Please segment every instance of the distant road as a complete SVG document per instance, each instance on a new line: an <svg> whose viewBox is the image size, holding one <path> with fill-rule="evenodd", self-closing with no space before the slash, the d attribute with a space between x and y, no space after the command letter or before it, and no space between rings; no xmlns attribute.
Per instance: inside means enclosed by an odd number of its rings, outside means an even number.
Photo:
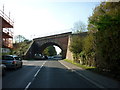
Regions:
<svg viewBox="0 0 120 90"><path fill-rule="evenodd" d="M69 70L59 62L56 60L41 60L37 60L35 61L24 61L24 66L21 68L17 70L7 70L6 74L3 78L3 88L24 88L26 90L29 88L96 88L96 86L91 83L78 75L75 73Z"/></svg>

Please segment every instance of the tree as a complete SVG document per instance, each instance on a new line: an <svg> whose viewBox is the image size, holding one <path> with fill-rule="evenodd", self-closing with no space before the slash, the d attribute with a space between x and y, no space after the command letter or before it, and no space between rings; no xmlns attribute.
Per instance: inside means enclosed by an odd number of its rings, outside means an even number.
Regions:
<svg viewBox="0 0 120 90"><path fill-rule="evenodd" d="M72 39L70 46L70 51L72 51L74 53L80 53L82 50L82 36L81 38L78 36L73 36Z"/></svg>
<svg viewBox="0 0 120 90"><path fill-rule="evenodd" d="M73 36L71 42L70 47L70 51L74 53L72 54L75 56L73 56L76 62L77 60L78 62L79 54L82 50L83 46L83 37L75 36Z"/></svg>
<svg viewBox="0 0 120 90"><path fill-rule="evenodd" d="M12 54L15 54L20 56L24 56L25 51L26 52L30 45L32 41L25 40L24 42L16 43L13 44Z"/></svg>
<svg viewBox="0 0 120 90"><path fill-rule="evenodd" d="M25 40L29 41L25 38L25 37L21 35L18 35L14 37L16 43L19 43L24 41Z"/></svg>
<svg viewBox="0 0 120 90"><path fill-rule="evenodd" d="M56 50L54 46L50 46L46 48L43 52L44 55L51 56L57 55L57 54Z"/></svg>
<svg viewBox="0 0 120 90"><path fill-rule="evenodd" d="M105 2L101 3L99 6L98 5L95 9L92 16L89 19L89 25L88 27L89 31L94 32L95 32L96 44L97 63L99 68L100 68L112 71L112 72L119 73L120 75L120 72L117 71L120 71L120 67L119 69L120 63L120 41L119 43L120 39L120 2Z"/></svg>
<svg viewBox="0 0 120 90"><path fill-rule="evenodd" d="M83 45L83 51L82 56L83 54L85 59L86 59L84 63L90 66L95 66L96 65L95 60L95 48L96 50L95 45L96 45L95 42L95 38L94 34L90 33L84 38Z"/></svg>
<svg viewBox="0 0 120 90"><path fill-rule="evenodd" d="M74 27L72 29L74 33L78 33L82 32L86 30L86 25L81 21L76 22L74 23Z"/></svg>

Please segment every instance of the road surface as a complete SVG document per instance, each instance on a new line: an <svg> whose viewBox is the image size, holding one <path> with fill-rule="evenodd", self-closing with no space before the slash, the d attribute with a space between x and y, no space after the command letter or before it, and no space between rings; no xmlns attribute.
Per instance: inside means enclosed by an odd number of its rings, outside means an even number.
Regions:
<svg viewBox="0 0 120 90"><path fill-rule="evenodd" d="M34 61L24 61L24 64L22 68L15 70L7 70L6 74L2 79L2 88L24 88L22 89L26 90L30 88L97 88L96 86L91 83L87 80L81 77L77 74L76 73L69 70L63 65L58 61L60 60L38 60Z"/></svg>

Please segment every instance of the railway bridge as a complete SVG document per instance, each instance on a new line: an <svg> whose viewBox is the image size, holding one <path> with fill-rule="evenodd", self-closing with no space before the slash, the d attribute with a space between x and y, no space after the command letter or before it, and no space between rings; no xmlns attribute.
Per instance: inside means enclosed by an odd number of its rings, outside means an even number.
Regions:
<svg viewBox="0 0 120 90"><path fill-rule="evenodd" d="M65 33L59 34L48 36L37 38L33 39L33 40L30 46L26 52L25 55L25 59L34 59L34 55L37 54L42 54L42 53L46 47L53 45L55 45L59 47L62 51L62 57L63 59L67 58L68 59L72 59L72 54L69 50L69 46L71 41L71 37L75 35L77 35L79 34L72 34L72 32L67 32ZM80 36L84 35L82 34L84 33L80 34L79 35Z"/></svg>

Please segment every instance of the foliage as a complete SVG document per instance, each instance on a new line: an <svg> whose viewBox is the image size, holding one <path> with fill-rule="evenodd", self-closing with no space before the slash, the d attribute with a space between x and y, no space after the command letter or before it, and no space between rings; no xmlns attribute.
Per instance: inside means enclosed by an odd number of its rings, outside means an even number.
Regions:
<svg viewBox="0 0 120 90"><path fill-rule="evenodd" d="M71 60L65 59L64 60L75 65L84 69L94 69L95 67L88 66L79 64L80 63L72 62Z"/></svg>
<svg viewBox="0 0 120 90"><path fill-rule="evenodd" d="M74 33L80 33L86 30L86 25L81 21L76 22L74 23L74 27L72 29Z"/></svg>
<svg viewBox="0 0 120 90"><path fill-rule="evenodd" d="M26 41L30 41L28 40L23 36L21 35L18 35L14 37L15 43L25 42L23 41L25 40Z"/></svg>
<svg viewBox="0 0 120 90"><path fill-rule="evenodd" d="M75 61L79 63L80 62L79 59L79 53L82 51L83 43L82 44L83 40L82 37L76 36L72 36L72 38L70 46L70 51L73 52L73 57Z"/></svg>
<svg viewBox="0 0 120 90"><path fill-rule="evenodd" d="M88 34L88 35L84 37L76 35L75 37L73 34L70 46L70 51L74 53L73 54L74 61L79 63L83 65L94 66L95 64L95 57L94 59L95 53L95 48L94 44L95 46L94 41L94 35L92 34Z"/></svg>
<svg viewBox="0 0 120 90"><path fill-rule="evenodd" d="M93 33L93 32L95 33L96 45L97 62L97 67L108 70L112 71L116 73L118 72L116 71L120 71L119 64L120 66L120 11L119 13L120 9L120 2L103 2L105 3L101 3L98 7L96 7L93 14L89 19L89 23L88 27L89 31Z"/></svg>
<svg viewBox="0 0 120 90"><path fill-rule="evenodd" d="M87 66L86 61L86 55L84 49L83 51L85 37L80 36L76 35L75 37L73 34L70 46L70 51L73 52L73 58L75 62L85 65L86 64Z"/></svg>
<svg viewBox="0 0 120 90"><path fill-rule="evenodd" d="M114 73L116 74L114 75L120 75L120 39L120 6L120 2L102 2L101 4L94 9L93 15L89 17L88 34L87 36L83 38L77 37L77 36L72 38L72 41L70 47L70 51L74 52L73 53L74 60L84 65L95 66L100 69L106 71L110 71ZM77 23L76 25L78 26ZM78 30L77 28L76 30Z"/></svg>
<svg viewBox="0 0 120 90"><path fill-rule="evenodd" d="M93 53L95 48L94 45L94 35L93 34L89 34L89 36L88 34L84 40L84 44L83 47L84 45L83 49L88 56L92 51Z"/></svg>
<svg viewBox="0 0 120 90"><path fill-rule="evenodd" d="M28 41L26 39L24 42L16 43L13 45L14 49L13 47L12 54L15 54L20 56L23 56L24 54L27 50L28 49L31 42L32 41Z"/></svg>
<svg viewBox="0 0 120 90"><path fill-rule="evenodd" d="M57 53L54 46L50 46L46 48L45 49L43 52L44 55L51 56L57 55Z"/></svg>
<svg viewBox="0 0 120 90"><path fill-rule="evenodd" d="M82 49L83 44L82 46L83 38L78 36L73 36L71 42L70 47L70 51L72 51L74 53L79 53L83 50Z"/></svg>

